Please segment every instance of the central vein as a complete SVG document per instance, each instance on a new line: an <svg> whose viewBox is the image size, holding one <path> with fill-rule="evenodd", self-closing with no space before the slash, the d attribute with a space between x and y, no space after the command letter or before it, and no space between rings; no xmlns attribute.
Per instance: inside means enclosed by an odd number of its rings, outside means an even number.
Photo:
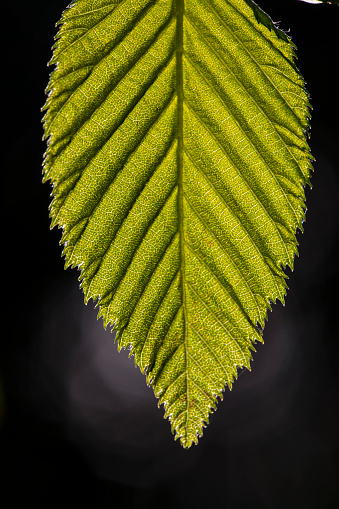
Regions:
<svg viewBox="0 0 339 509"><path fill-rule="evenodd" d="M177 103L177 147L178 203L178 216L180 240L180 254L181 274L182 296L182 301L184 314L184 318L186 318L185 300L185 272L184 241L183 208L183 24L184 0L176 0L176 81ZM186 329L185 331L185 339L186 337Z"/></svg>
<svg viewBox="0 0 339 509"><path fill-rule="evenodd" d="M183 221L184 217L183 190L183 27L184 5L184 0L176 0L176 81L177 103L177 160L178 182L178 214L180 241L181 286L183 312L184 316L184 329L183 333L184 337L186 364L186 406L188 415L189 402L188 367L187 334L187 314L186 305L185 270L184 235L184 228ZM187 437L187 432L188 416L187 414L186 425L186 439Z"/></svg>
<svg viewBox="0 0 339 509"><path fill-rule="evenodd" d="M184 237L183 214L183 24L184 0L176 0L176 80L177 102L177 161L178 183L178 214L180 241L180 252L182 295L182 299L184 314L186 315L185 303L184 264L185 266L184 249Z"/></svg>

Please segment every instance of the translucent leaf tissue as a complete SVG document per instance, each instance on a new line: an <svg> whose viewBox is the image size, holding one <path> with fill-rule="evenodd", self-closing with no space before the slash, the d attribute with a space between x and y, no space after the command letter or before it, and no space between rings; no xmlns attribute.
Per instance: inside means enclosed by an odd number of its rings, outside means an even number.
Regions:
<svg viewBox="0 0 339 509"><path fill-rule="evenodd" d="M309 102L303 79L295 65L293 42L250 0L75 0L62 15L51 64L56 64L50 78L44 125L48 146L44 163L44 180L53 183L52 225L61 227L66 266L79 267L84 298L96 301L105 325L111 324L120 348L128 346L172 424L172 430L185 448L196 442L227 385L230 389L240 367L249 368L255 341L262 341L262 329L272 302L283 301L286 290L284 267L292 267L297 248L296 229L301 229L305 211L304 187L309 181L312 159L307 142L309 123Z"/></svg>

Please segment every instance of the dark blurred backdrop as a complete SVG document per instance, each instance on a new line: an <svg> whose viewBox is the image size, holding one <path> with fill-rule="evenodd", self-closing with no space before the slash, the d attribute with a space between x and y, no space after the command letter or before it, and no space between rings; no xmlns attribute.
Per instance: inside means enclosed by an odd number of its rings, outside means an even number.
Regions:
<svg viewBox="0 0 339 509"><path fill-rule="evenodd" d="M331 509L339 507L338 444L339 427L338 328L338 226L339 222L338 49L339 7L329 5L313 5L291 0L260 0L259 5L291 35L298 48L298 65L307 81L313 107L311 146L316 159L312 190L307 189L308 209L304 235L299 234L300 255L290 276L286 306L274 306L264 333L265 345L259 345L252 364L252 372L242 371L231 393L227 390L199 444L186 451L172 438L170 427L142 375L125 352L118 353L111 334L103 330L92 304L84 306L75 271L64 271L59 244L60 230L50 231L48 214L51 186L41 184L41 163L45 145L42 141L41 112L49 70L46 65L50 57L56 23L68 0L30 1L19 0L2 5L2 83L6 87L2 95L3 125L4 225L2 275L5 311L2 328L0 386L1 399L0 498L3 509L30 504L36 508L56 508L64 504L97 508L153 508L222 507L282 509L307 508Z"/></svg>

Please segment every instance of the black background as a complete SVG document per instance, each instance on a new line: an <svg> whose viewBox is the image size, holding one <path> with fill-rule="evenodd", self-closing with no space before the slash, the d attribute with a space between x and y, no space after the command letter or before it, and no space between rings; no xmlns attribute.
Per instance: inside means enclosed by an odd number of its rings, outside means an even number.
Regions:
<svg viewBox="0 0 339 509"><path fill-rule="evenodd" d="M34 507L54 508L63 504L101 508L205 507L270 508L339 508L338 443L338 316L339 298L335 279L338 275L337 248L339 213L338 58L339 7L329 5L312 5L291 0L261 0L260 6L291 35L298 48L298 66L306 79L313 106L311 146L316 159L312 190L307 189L308 209L304 235L298 234L300 256L290 277L286 306L274 306L264 333L265 345L258 345L251 372L242 372L231 393L227 390L199 444L186 451L171 436L170 427L143 377L125 352L117 353L112 334L103 330L92 304L84 306L75 271L63 271L59 230L49 230L48 206L50 201L50 185L41 185L41 162L45 146L42 141L41 112L49 70L45 65L50 58L56 22L67 4L64 0L7 2L2 8L2 47L4 130L3 166L5 213L3 240L2 282L6 312L2 324L0 388L1 392L1 496L3 509L31 503Z"/></svg>

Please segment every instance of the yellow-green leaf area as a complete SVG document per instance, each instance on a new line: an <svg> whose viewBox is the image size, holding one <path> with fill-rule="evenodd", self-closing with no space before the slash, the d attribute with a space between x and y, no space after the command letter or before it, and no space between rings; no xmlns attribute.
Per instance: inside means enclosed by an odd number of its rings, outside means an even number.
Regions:
<svg viewBox="0 0 339 509"><path fill-rule="evenodd" d="M197 441L226 384L230 389L240 367L249 368L255 341L262 341L262 329L272 302L284 300L286 286L284 268L291 267L297 250L296 229L302 229L305 207L304 185L309 182L312 157L305 137L309 127L309 104L304 82L294 63L294 45L251 0L75 0L62 15L51 63L56 64L50 78L44 123L48 146L44 163L44 179L52 181L54 198L50 207L52 224L62 228L66 266L79 266L84 297L96 301L105 325L112 324L120 348L128 347L169 417L173 432L186 449Z"/></svg>

